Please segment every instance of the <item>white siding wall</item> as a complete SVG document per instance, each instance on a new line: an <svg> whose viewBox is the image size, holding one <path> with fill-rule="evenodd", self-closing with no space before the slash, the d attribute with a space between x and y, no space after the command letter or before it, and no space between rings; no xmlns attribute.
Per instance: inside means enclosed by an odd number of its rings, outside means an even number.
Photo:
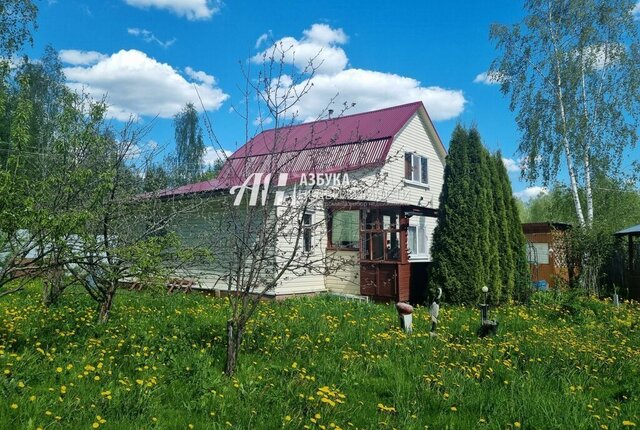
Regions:
<svg viewBox="0 0 640 430"><path fill-rule="evenodd" d="M358 261L358 251L333 251L332 254L336 265L325 278L325 286L328 291L334 292L342 294L359 295L360 291L360 267Z"/></svg>
<svg viewBox="0 0 640 430"><path fill-rule="evenodd" d="M325 220L323 207L317 206L310 209L306 212L312 214L312 247L310 253L305 253L298 251L292 270L285 273L275 291L276 295L298 294L320 292L325 291L323 269L324 265L320 263L326 253L326 241L327 237ZM275 260L280 263L289 255L294 252L295 238L298 235L297 226L291 228L290 233L291 240L280 238L277 245L278 251L278 256ZM295 268L296 265L305 265L307 262L315 262L312 270ZM302 248L302 236L299 243L300 251Z"/></svg>
<svg viewBox="0 0 640 430"><path fill-rule="evenodd" d="M434 208L438 208L440 192L443 184L444 168L444 154L438 150L426 130L426 123L420 114L416 113L394 139L388 156L390 161L382 168L382 172L387 174L388 187L398 186L399 192L390 193L388 202L417 204L422 196L422 205ZM404 182L405 169L404 164L404 155L407 151L428 158L428 187Z"/></svg>
<svg viewBox="0 0 640 430"><path fill-rule="evenodd" d="M443 183L445 152L430 137L426 118L419 111L409 120L405 126L395 137L388 156L389 160L381 169L355 172L349 175L351 181L365 181L373 185L364 187L364 190L351 198L417 205L422 196L422 205L433 208L438 207L440 193ZM322 274L323 264L317 264L317 270L302 272L287 273L273 292L277 295L299 294L326 291L332 291L347 294L359 294L360 287L358 253L354 251L326 251L327 237L324 207L318 206L313 209L313 249L307 257L316 260L326 257L330 260L335 257L341 261L339 269L331 268L326 274ZM411 152L428 158L428 187L409 183L404 180L404 152ZM176 221L176 225L182 234L192 240L198 240L198 236L209 234L205 221L193 213L184 218ZM196 268L197 276L203 287L208 288L225 289L226 285L220 281L213 268ZM280 238L275 246L285 254L276 259L280 261L293 250L293 241ZM436 222L435 218L427 218L428 249L430 248ZM378 173L386 176L384 183L375 177ZM410 222L414 226L419 220L414 216ZM351 262L345 265L345 260ZM426 261L430 261L430 254Z"/></svg>

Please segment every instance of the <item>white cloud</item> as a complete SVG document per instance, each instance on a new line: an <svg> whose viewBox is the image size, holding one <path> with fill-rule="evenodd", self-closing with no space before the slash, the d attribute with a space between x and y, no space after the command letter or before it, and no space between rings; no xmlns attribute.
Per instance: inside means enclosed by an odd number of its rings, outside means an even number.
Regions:
<svg viewBox="0 0 640 430"><path fill-rule="evenodd" d="M255 49L258 49L263 43L267 41L270 36L270 34L268 33L263 33L256 41L255 45Z"/></svg>
<svg viewBox="0 0 640 430"><path fill-rule="evenodd" d="M524 201L527 201L533 198L537 197L542 194L548 194L548 188L539 186L532 186L518 192L514 192L514 196Z"/></svg>
<svg viewBox="0 0 640 430"><path fill-rule="evenodd" d="M106 58L106 55L95 51L69 50L59 50L59 57L62 62L73 65L89 65L94 64Z"/></svg>
<svg viewBox="0 0 640 430"><path fill-rule="evenodd" d="M275 55L275 61L279 59L280 54L284 52L284 62L294 64L301 73L313 61L313 67L317 67L316 74L334 74L344 69L347 65L348 59L344 50L337 45L346 43L347 37L342 29L333 29L325 24L313 24L311 28L304 31L304 36L299 40L290 36L279 39L273 45L252 58L253 62L260 63L266 58ZM273 51L276 46L276 52Z"/></svg>
<svg viewBox="0 0 640 430"><path fill-rule="evenodd" d="M510 158L506 158L504 157L503 156L502 161L505 167L508 172L513 173L520 172L522 169L522 160L519 162Z"/></svg>
<svg viewBox="0 0 640 430"><path fill-rule="evenodd" d="M164 48L167 48L171 46L175 43L176 39L174 38L170 40L163 41L158 38L150 31L145 29L133 28L128 28L127 32L131 35L141 37L145 42L149 43L153 42L159 45Z"/></svg>
<svg viewBox="0 0 640 430"><path fill-rule="evenodd" d="M109 105L108 116L125 121L131 116L156 116L169 118L176 114L186 103L191 102L200 107L199 95L206 110L217 110L228 97L221 89L216 87L214 78L202 72L191 71L199 78L190 77L195 81L189 81L170 65L156 60L137 50L122 50L109 56L105 56L95 64L63 68L71 89L79 91L84 90L95 98L106 96Z"/></svg>
<svg viewBox="0 0 640 430"><path fill-rule="evenodd" d="M476 76L473 82L476 83L480 83L488 85L497 85L501 84L504 79L502 75L498 72L482 72Z"/></svg>
<svg viewBox="0 0 640 430"><path fill-rule="evenodd" d="M213 165L219 160L225 161L232 153L231 151L217 149L211 146L207 146L205 149L205 153L203 157L203 161L205 166Z"/></svg>
<svg viewBox="0 0 640 430"><path fill-rule="evenodd" d="M466 101L461 90L446 89L436 86L423 87L418 80L393 74L360 69L346 69L335 75L319 75L312 78L313 86L307 94L301 98L295 106L298 112L299 117L306 121L315 120L320 112L327 107L327 103L335 97L334 106L350 105L356 103L348 112L349 114L374 110L415 101L422 101L433 121L455 118L463 112Z"/></svg>
<svg viewBox="0 0 640 430"><path fill-rule="evenodd" d="M589 46L583 49L582 56L582 60L587 67L592 69L599 70L616 63L625 53L625 49L624 45L616 43L603 43L601 44ZM577 56L577 50L576 52L576 58Z"/></svg>
<svg viewBox="0 0 640 430"><path fill-rule="evenodd" d="M264 118L257 117L252 123L253 125L257 127L261 126L264 127L272 123L273 122L273 118L269 116L268 116Z"/></svg>
<svg viewBox="0 0 640 430"><path fill-rule="evenodd" d="M185 73L194 80L205 84L211 86L215 85L216 81L214 76L209 75L202 71L197 71L189 67L185 67Z"/></svg>
<svg viewBox="0 0 640 430"><path fill-rule="evenodd" d="M276 46L286 50L285 61L294 65L301 73L312 58L317 57L313 64L322 63L312 78L298 83L295 89L299 95L306 86L310 90L298 101L294 108L300 118L306 121L315 120L331 100L337 106L342 107L344 102L349 106L356 104L347 113L363 112L415 101L422 101L433 120L444 120L454 118L463 112L466 100L461 90L443 88L438 86L424 86L416 79L395 74L349 67L346 52L339 46L348 42L348 37L342 29L334 29L325 24L315 24L303 32L303 37L299 40L292 37L285 37L276 42ZM280 96L293 83L290 76L280 76ZM272 47L253 57L252 61L259 62L272 53Z"/></svg>
<svg viewBox="0 0 640 430"><path fill-rule="evenodd" d="M638 2L634 7L631 12L635 19L640 19L640 2Z"/></svg>
<svg viewBox="0 0 640 430"><path fill-rule="evenodd" d="M219 11L219 2L208 0L124 0L126 4L134 7L146 9L147 8L155 8L168 10L176 15L187 18L189 20L203 20L210 19L213 15Z"/></svg>
<svg viewBox="0 0 640 430"><path fill-rule="evenodd" d="M316 43L323 45L340 44L345 44L348 39L342 28L334 29L325 24L313 24L311 28L303 31L304 36L304 40L310 41Z"/></svg>

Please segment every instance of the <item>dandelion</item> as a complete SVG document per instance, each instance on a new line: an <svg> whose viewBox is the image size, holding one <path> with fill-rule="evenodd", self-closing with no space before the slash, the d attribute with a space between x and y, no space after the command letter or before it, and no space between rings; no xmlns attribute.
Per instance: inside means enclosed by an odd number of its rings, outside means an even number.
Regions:
<svg viewBox="0 0 640 430"><path fill-rule="evenodd" d="M18 405L14 403L10 405L11 409L18 409Z"/></svg>
<svg viewBox="0 0 640 430"><path fill-rule="evenodd" d="M395 413L397 412L395 408L396 407L388 406L387 406L381 403L378 403L377 406L378 410L382 412L389 413Z"/></svg>

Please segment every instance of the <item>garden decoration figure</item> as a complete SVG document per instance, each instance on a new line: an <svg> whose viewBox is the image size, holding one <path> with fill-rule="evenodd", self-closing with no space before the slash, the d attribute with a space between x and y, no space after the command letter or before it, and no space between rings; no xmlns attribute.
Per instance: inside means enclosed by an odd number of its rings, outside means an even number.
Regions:
<svg viewBox="0 0 640 430"><path fill-rule="evenodd" d="M400 327L407 333L412 333L412 319L413 307L407 303L399 302L395 304L399 315Z"/></svg>
<svg viewBox="0 0 640 430"><path fill-rule="evenodd" d="M438 321L439 311L440 306L439 305L440 299L442 295L442 289L438 287L437 291L436 296L429 309L429 312L431 319L432 324L430 333L431 337L436 335L436 330Z"/></svg>
<svg viewBox="0 0 640 430"><path fill-rule="evenodd" d="M495 321L489 319L489 313L488 294L489 290L487 286L482 287L482 291L484 294L484 303L477 305L480 309L481 315L481 326L478 328L477 333L479 337L484 337L488 335L497 333L498 323Z"/></svg>

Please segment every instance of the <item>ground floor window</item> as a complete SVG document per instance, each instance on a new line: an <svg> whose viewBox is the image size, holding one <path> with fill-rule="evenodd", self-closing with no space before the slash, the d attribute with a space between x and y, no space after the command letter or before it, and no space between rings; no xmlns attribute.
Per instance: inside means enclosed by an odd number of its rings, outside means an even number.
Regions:
<svg viewBox="0 0 640 430"><path fill-rule="evenodd" d="M414 216L408 228L407 233L407 239L409 251L409 255L411 259L428 258L429 254L429 248L426 217L422 216Z"/></svg>
<svg viewBox="0 0 640 430"><path fill-rule="evenodd" d="M313 218L312 214L304 214L302 221L302 228L303 248L304 252L310 252L312 248L312 234Z"/></svg>
<svg viewBox="0 0 640 430"><path fill-rule="evenodd" d="M338 210L332 212L330 223L329 237L330 243L333 248L344 249L359 249L360 221L360 210Z"/></svg>

